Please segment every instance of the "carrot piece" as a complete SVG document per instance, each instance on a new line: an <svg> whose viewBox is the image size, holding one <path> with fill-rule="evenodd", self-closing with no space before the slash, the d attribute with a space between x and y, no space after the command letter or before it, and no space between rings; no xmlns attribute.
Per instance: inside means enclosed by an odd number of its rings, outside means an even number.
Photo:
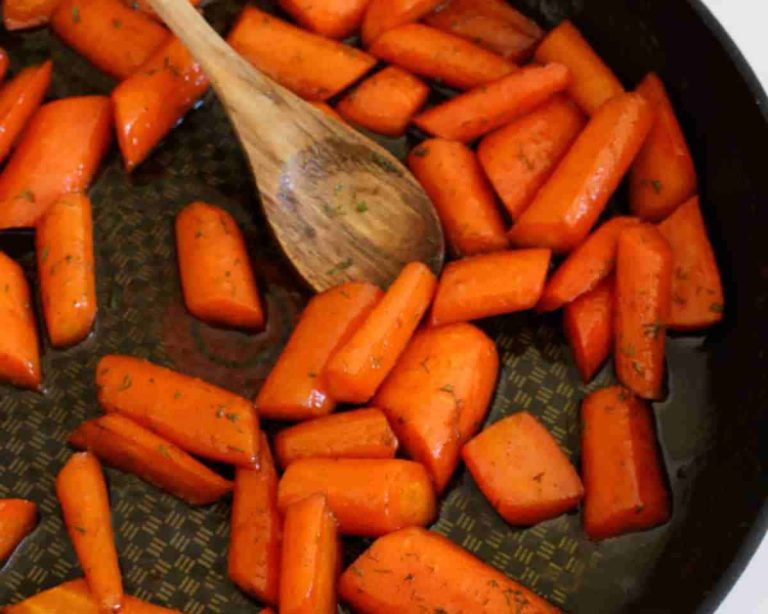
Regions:
<svg viewBox="0 0 768 614"><path fill-rule="evenodd" d="M590 539L602 539L633 531L646 529L666 522L669 517L669 500L662 473L663 469L656 448L652 411L648 404L620 386L613 386L593 392L584 399L581 409L582 429L581 441L583 476L585 488L584 527Z"/></svg>
<svg viewBox="0 0 768 614"><path fill-rule="evenodd" d="M605 279L593 289L581 295L565 306L563 316L565 334L574 356L577 367L584 383L588 383L608 357L613 344L613 309L614 296L613 285L610 279Z"/></svg>
<svg viewBox="0 0 768 614"><path fill-rule="evenodd" d="M87 451L73 454L56 477L56 490L61 506L65 524L84 573L89 588L100 609L111 611L119 609L123 598L122 582L113 535L107 487L100 463L95 456Z"/></svg>
<svg viewBox="0 0 768 614"><path fill-rule="evenodd" d="M499 250L508 247L505 225L497 206L492 191L473 151L461 143L440 139L429 139L413 149L408 157L408 165L434 204L453 252L459 256L463 256Z"/></svg>
<svg viewBox="0 0 768 614"><path fill-rule="evenodd" d="M25 68L12 80L4 84L0 90L0 161L5 159L28 121L41 104L49 85L51 76L52 62L48 60L42 64Z"/></svg>
<svg viewBox="0 0 768 614"><path fill-rule="evenodd" d="M171 37L151 55L143 65L114 89L111 95L114 110L117 138L127 171L131 170L144 161L151 151L179 122L184 115L207 90L209 82L207 78L179 39Z"/></svg>
<svg viewBox="0 0 768 614"><path fill-rule="evenodd" d="M282 527L277 505L277 476L266 436L261 433L258 468L236 468L228 559L228 576L246 593L268 603L276 603L279 589L281 534Z"/></svg>
<svg viewBox="0 0 768 614"><path fill-rule="evenodd" d="M10 59L5 49L0 48L0 81L4 78L6 74L10 64ZM5 7L6 3L4 3L4 11Z"/></svg>
<svg viewBox="0 0 768 614"><path fill-rule="evenodd" d="M60 99L43 105L31 118L14 153L0 176L0 228L23 227L32 226L63 193L86 192L110 143L112 114L109 98L100 95Z"/></svg>
<svg viewBox="0 0 768 614"><path fill-rule="evenodd" d="M282 420L303 420L332 413L337 401L329 394L324 368L334 350L345 344L359 327L383 295L382 291L373 285L362 282L348 282L315 295L310 301L301 316L278 360L257 395L255 402L259 415L269 419Z"/></svg>
<svg viewBox="0 0 768 614"><path fill-rule="evenodd" d="M616 76L597 54L575 26L567 20L549 32L537 49L535 55L536 60L542 63L557 62L564 64L569 68L572 78L568 91L569 95L587 114L592 115L607 101L623 93L624 88Z"/></svg>
<svg viewBox="0 0 768 614"><path fill-rule="evenodd" d="M0 499L0 563L10 556L19 544L33 529L37 521L37 507L33 502L22 499Z"/></svg>
<svg viewBox="0 0 768 614"><path fill-rule="evenodd" d="M583 115L573 103L557 94L552 100L483 138L478 147L478 158L487 177L513 219L517 219L532 201L585 125Z"/></svg>
<svg viewBox="0 0 768 614"><path fill-rule="evenodd" d="M421 24L411 23L389 30L376 39L369 51L378 58L396 65L418 75L442 81L447 85L460 89L468 89L490 83L512 72L517 68L514 64L495 54L454 35Z"/></svg>
<svg viewBox="0 0 768 614"><path fill-rule="evenodd" d="M70 434L68 441L71 445L91 452L106 464L136 475L150 483L193 505L205 505L220 499L232 489L232 484L189 455L169 441L158 436L149 430L118 414L109 414L83 423Z"/></svg>
<svg viewBox="0 0 768 614"><path fill-rule="evenodd" d="M252 466L257 456L259 427L258 418L249 401L231 392L141 359L128 356L109 355L102 358L97 365L96 382L99 403L108 412L115 412L133 420L191 453L211 459L246 467Z"/></svg>
<svg viewBox="0 0 768 614"><path fill-rule="evenodd" d="M315 102L310 102L311 105L322 112L328 116L333 118L339 121L344 122L344 118L332 107L328 103L317 101L313 101Z"/></svg>
<svg viewBox="0 0 768 614"><path fill-rule="evenodd" d="M363 51L300 29L252 6L246 6L241 13L227 40L234 49L265 74L303 98L312 101L327 100L359 79L375 65L376 60Z"/></svg>
<svg viewBox="0 0 768 614"><path fill-rule="evenodd" d="M434 519L436 508L435 497L427 471L420 463L397 459L334 459L315 458L296 460L288 466L279 483L278 492L278 507L284 513L291 504L315 493L321 492L327 497L328 503L339 523L339 531L345 535L377 536L408 526L425 526Z"/></svg>
<svg viewBox="0 0 768 614"><path fill-rule="evenodd" d="M213 205L198 201L185 206L176 217L176 239L181 281L186 306L194 316L210 323L252 329L262 329L264 325L264 316L253 271L250 265L248 253L243 236L235 221L227 211Z"/></svg>
<svg viewBox="0 0 768 614"><path fill-rule="evenodd" d="M618 378L624 385L643 398L658 399L662 394L666 324L669 316L671 303L673 256L671 248L661 233L652 224L639 224L625 229L620 235L617 248L615 297L615 365Z"/></svg>
<svg viewBox="0 0 768 614"><path fill-rule="evenodd" d="M362 22L369 0L327 0L321 3L317 3L310 0L279 0L278 5L302 26L307 29L325 37L336 39L346 38L355 32Z"/></svg>
<svg viewBox="0 0 768 614"><path fill-rule="evenodd" d="M369 47L384 33L397 27L415 22L430 12L439 4L440 0L371 0L366 9L361 29L361 38L364 45Z"/></svg>
<svg viewBox="0 0 768 614"><path fill-rule="evenodd" d="M414 336L393 370L375 397L374 403L385 412L408 455L426 467L438 492L443 491L458 465L461 447L476 431L485 416L494 388L498 372L498 355L494 343L479 329L469 324L459 323L420 331Z"/></svg>
<svg viewBox="0 0 768 614"><path fill-rule="evenodd" d="M557 252L568 252L582 242L602 212L630 165L652 125L653 115L650 105L638 93L621 94L607 102L592 118L531 204L520 217L510 231L509 236L513 244L529 247L548 247Z"/></svg>
<svg viewBox="0 0 768 614"><path fill-rule="evenodd" d="M523 614L555 614L560 611L543 599L441 535L419 528L407 528L379 538L342 573L339 582L339 596L360 614L401 614L405 612L464 612L478 614L518 613Z"/></svg>
<svg viewBox="0 0 768 614"><path fill-rule="evenodd" d="M334 353L326 365L323 372L330 395L337 400L356 403L365 403L372 397L381 383L394 366L430 303L436 286L436 279L428 267L421 262L413 262L406 265L383 297L370 312L360 326Z"/></svg>
<svg viewBox="0 0 768 614"><path fill-rule="evenodd" d="M429 321L430 325L435 326L457 322L462 322L529 309L536 305L542 291L549 265L551 254L547 248L505 251L471 257L449 263L444 267L437 289Z"/></svg>
<svg viewBox="0 0 768 614"><path fill-rule="evenodd" d="M48 23L54 10L57 6L60 0L5 0L3 3L3 22L6 29L10 31L37 27Z"/></svg>

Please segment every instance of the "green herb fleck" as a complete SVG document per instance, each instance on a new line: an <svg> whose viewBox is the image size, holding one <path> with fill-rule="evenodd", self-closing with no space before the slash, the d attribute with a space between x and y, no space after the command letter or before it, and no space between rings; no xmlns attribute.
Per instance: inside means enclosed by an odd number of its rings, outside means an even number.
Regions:
<svg viewBox="0 0 768 614"><path fill-rule="evenodd" d="M16 199L25 200L31 203L37 202L34 193L28 187L19 193L16 197Z"/></svg>
<svg viewBox="0 0 768 614"><path fill-rule="evenodd" d="M643 376L644 374L644 370L642 366L638 361L634 360L633 359L632 363L632 367L638 375Z"/></svg>
<svg viewBox="0 0 768 614"><path fill-rule="evenodd" d="M67 264L71 263L73 260L74 256L70 254L66 254L64 259Z"/></svg>
<svg viewBox="0 0 768 614"><path fill-rule="evenodd" d="M521 145L518 149L517 156L520 161L524 164L529 171L533 171L535 169L535 165L532 160L528 157L522 147Z"/></svg>
<svg viewBox="0 0 768 614"><path fill-rule="evenodd" d="M129 374L125 374L122 381L120 385L117 389L118 392L126 390L132 386L132 379L130 375Z"/></svg>
<svg viewBox="0 0 768 614"><path fill-rule="evenodd" d="M536 482L540 484L545 473L543 472L537 474L531 479Z"/></svg>
<svg viewBox="0 0 768 614"><path fill-rule="evenodd" d="M115 19L112 20L112 26L117 29L119 29L122 27L122 23L121 20L115 18Z"/></svg>
<svg viewBox="0 0 768 614"><path fill-rule="evenodd" d="M657 179L645 179L642 183L646 185L651 187L656 194L660 194L662 190L663 186L662 182Z"/></svg>
<svg viewBox="0 0 768 614"><path fill-rule="evenodd" d="M351 571L360 577L363 577L364 574L362 570L358 567L353 565L350 569Z"/></svg>
<svg viewBox="0 0 768 614"><path fill-rule="evenodd" d="M439 391L444 392L450 394L454 394L454 389L452 385L450 384L446 384L439 389Z"/></svg>
<svg viewBox="0 0 768 614"><path fill-rule="evenodd" d="M378 166L386 172L399 175L401 174L401 172L397 165L396 165L386 157L383 155L375 152L371 154L371 158L372 162Z"/></svg>
<svg viewBox="0 0 768 614"><path fill-rule="evenodd" d="M619 401L626 401L628 397L628 393L627 393L626 389L622 388L621 387L618 393L618 397Z"/></svg>
<svg viewBox="0 0 768 614"><path fill-rule="evenodd" d="M677 293L673 293L673 295L672 299L675 304L684 305L686 304L686 300L684 297Z"/></svg>
<svg viewBox="0 0 768 614"><path fill-rule="evenodd" d="M363 213L367 211L368 210L368 206L366 201L358 201L355 206L355 210L359 213Z"/></svg>
<svg viewBox="0 0 768 614"><path fill-rule="evenodd" d="M343 209L340 205L333 206L325 202L322 205L323 212L330 218L339 217L345 215L345 211Z"/></svg>
<svg viewBox="0 0 768 614"><path fill-rule="evenodd" d="M239 418L239 414L235 412L229 412L231 413L226 413L225 416L226 419L234 424L238 422Z"/></svg>
<svg viewBox="0 0 768 614"><path fill-rule="evenodd" d="M81 19L79 10L77 6L76 6L72 8L72 20L75 24L80 23Z"/></svg>
<svg viewBox="0 0 768 614"><path fill-rule="evenodd" d="M620 350L623 354L629 357L633 357L636 355L636 351L635 347L631 344L625 344L621 345Z"/></svg>
<svg viewBox="0 0 768 614"><path fill-rule="evenodd" d="M724 305L721 303L712 303L709 308L710 311L716 313L723 313L724 311Z"/></svg>
<svg viewBox="0 0 768 614"><path fill-rule="evenodd" d="M681 267L677 267L675 271L675 277L680 280L685 280L689 279L690 275L688 271L687 271Z"/></svg>
<svg viewBox="0 0 768 614"><path fill-rule="evenodd" d="M170 456L167 445L161 444L160 444L157 449L158 451L162 456L166 458L170 458Z"/></svg>
<svg viewBox="0 0 768 614"><path fill-rule="evenodd" d="M181 392L177 390L174 394L174 399L179 399L182 397L182 393Z"/></svg>
<svg viewBox="0 0 768 614"><path fill-rule="evenodd" d="M73 526L74 530L81 534L86 534L87 532L86 528L82 526L78 525L74 525L76 526Z"/></svg>
<svg viewBox="0 0 768 614"><path fill-rule="evenodd" d="M334 195L339 195L343 190L343 184L339 183L338 183L334 185L334 190L333 188Z"/></svg>
<svg viewBox="0 0 768 614"><path fill-rule="evenodd" d="M41 262L45 263L49 255L49 250L48 246L44 246L41 251L40 258Z"/></svg>
<svg viewBox="0 0 768 614"><path fill-rule="evenodd" d="M307 376L313 379L316 378L318 374L317 373L316 371L309 371Z"/></svg>
<svg viewBox="0 0 768 614"><path fill-rule="evenodd" d="M244 453L246 452L242 449L234 446L228 445L227 446L228 451L233 452L240 453Z"/></svg>
<svg viewBox="0 0 768 614"><path fill-rule="evenodd" d="M349 268L353 265L353 258L349 257L339 262L326 272L329 275L337 275Z"/></svg>
<svg viewBox="0 0 768 614"><path fill-rule="evenodd" d="M660 332L664 329L664 324L657 322L655 323L644 324L643 327L644 335L652 339L657 339Z"/></svg>
<svg viewBox="0 0 768 614"><path fill-rule="evenodd" d="M414 574L413 573L409 573L404 577L404 581L406 582L410 582L414 580L415 578Z"/></svg>
<svg viewBox="0 0 768 614"><path fill-rule="evenodd" d="M421 369L422 368L425 372L430 373L430 370L428 366L429 356L425 358L420 362Z"/></svg>

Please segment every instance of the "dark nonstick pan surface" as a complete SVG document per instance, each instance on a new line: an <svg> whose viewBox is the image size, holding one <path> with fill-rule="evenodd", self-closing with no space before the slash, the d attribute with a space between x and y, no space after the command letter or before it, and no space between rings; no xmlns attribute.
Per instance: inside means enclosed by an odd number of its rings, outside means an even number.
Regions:
<svg viewBox="0 0 768 614"><path fill-rule="evenodd" d="M741 56L711 15L696 0L518 0L516 5L548 27L569 16L629 87L651 69L659 71L677 108L697 164L704 212L726 284L726 321L705 336L676 336L668 340L669 397L655 406L660 444L674 497L672 522L650 531L594 544L586 540L576 513L524 530L511 528L498 517L462 468L449 489L434 528L567 610L580 613L713 611L748 561L768 523L766 512L768 445L768 244L764 229L768 226L768 102ZM26 497L40 504L41 523L0 572L0 604L16 601L81 573L63 527L54 493L54 477L70 453L65 437L80 421L99 414L92 377L97 359L110 351L138 355L202 377L249 397L259 388L308 296L266 233L249 172L221 107L211 94L130 178L113 149L91 191L94 206L100 314L95 332L85 343L66 351L43 350L44 395L0 386L0 496ZM229 501L193 509L130 475L108 470L116 536L127 591L189 614L257 612L260 606L244 597L225 576ZM172 221L179 209L195 198L227 207L244 227L268 306L267 332L254 336L209 328L186 315L178 283ZM578 406L586 391L615 381L609 365L588 389L582 386L562 335L559 316L521 314L482 323L498 344L504 366L488 422L524 408L538 416L578 463ZM53 56L55 68L51 97L108 92L114 84L43 29L23 34L1 33L0 44L8 50L16 68ZM34 281L34 265L29 234L0 234L0 247L19 257ZM222 1L207 8L206 14L222 32L229 27L242 4ZM346 554L352 558L366 543L349 540ZM388 143L400 153L407 142Z"/></svg>

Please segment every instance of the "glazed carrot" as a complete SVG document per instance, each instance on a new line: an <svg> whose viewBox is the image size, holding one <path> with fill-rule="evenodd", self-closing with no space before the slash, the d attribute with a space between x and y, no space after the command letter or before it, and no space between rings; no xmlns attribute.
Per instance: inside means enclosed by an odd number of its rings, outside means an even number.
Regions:
<svg viewBox="0 0 768 614"><path fill-rule="evenodd" d="M490 83L516 70L516 66L503 58L454 35L420 24L413 23L400 26L387 31L377 39L369 49L372 54L382 60L392 63L413 73L429 78L439 80L450 86L460 89L468 89Z"/></svg>
<svg viewBox="0 0 768 614"><path fill-rule="evenodd" d="M22 499L0 499L0 563L4 562L13 552L19 544L33 529L37 521L37 507L33 502Z"/></svg>
<svg viewBox="0 0 768 614"><path fill-rule="evenodd" d="M436 284L435 277L427 266L419 262L413 262L406 265L386 293L351 336L333 354L323 371L330 395L337 400L355 403L364 403L372 397L381 383L394 366L432 300Z"/></svg>
<svg viewBox="0 0 768 614"><path fill-rule="evenodd" d="M592 115L608 100L623 93L624 89L619 80L583 37L579 31L570 21L566 20L547 34L535 53L536 60L542 63L557 62L564 64L569 68L572 78L568 93L587 114Z"/></svg>
<svg viewBox="0 0 768 614"><path fill-rule="evenodd" d="M108 354L99 361L96 371L96 384L99 402L106 412L115 412L135 421L191 453L207 458L246 467L252 467L258 453L258 418L249 401L226 390L138 358Z"/></svg>
<svg viewBox="0 0 768 614"><path fill-rule="evenodd" d="M407 612L498 614L555 614L560 611L541 598L441 535L419 528L406 528L378 539L342 573L339 583L339 596L360 614L400 614Z"/></svg>
<svg viewBox="0 0 768 614"><path fill-rule="evenodd" d="M246 6L228 37L228 42L246 59L265 74L303 98L313 101L325 100L335 95L359 79L375 65L375 59L363 51L300 29L252 6Z"/></svg>
<svg viewBox="0 0 768 614"><path fill-rule="evenodd" d="M505 251L471 257L448 263L444 268L440 278L429 321L432 326L472 320L529 309L535 306L541 294L549 265L551 253L547 248Z"/></svg>
<svg viewBox="0 0 768 614"><path fill-rule="evenodd" d="M49 22L52 14L60 0L5 0L3 3L3 22L6 29L11 31L35 27L43 25Z"/></svg>
<svg viewBox="0 0 768 614"><path fill-rule="evenodd" d="M261 433L258 468L236 468L228 559L228 575L242 590L262 601L277 603L279 585L281 538L281 522L277 506L277 476L266 436Z"/></svg>
<svg viewBox="0 0 768 614"><path fill-rule="evenodd" d="M106 464L136 475L150 483L193 505L205 505L220 499L232 489L232 483L222 478L169 441L158 436L149 430L118 414L109 414L83 423L70 434L68 442L77 448L90 451Z"/></svg>
<svg viewBox="0 0 768 614"><path fill-rule="evenodd" d="M301 316L278 360L257 395L255 404L259 414L265 418L279 420L302 420L329 414L336 407L336 400L329 395L324 368L333 352L351 337L381 298L383 292L371 284L360 282L348 282L315 295L310 301Z"/></svg>
<svg viewBox="0 0 768 614"><path fill-rule="evenodd" d="M375 397L374 403L386 413L407 454L427 468L438 492L443 491L459 463L460 448L476 431L483 420L493 393L498 371L498 357L495 345L481 330L469 324L461 323L422 330L414 336L393 370Z"/></svg>
<svg viewBox="0 0 768 614"><path fill-rule="evenodd" d="M218 207L202 202L194 202L183 208L176 218L176 241L181 281L186 306L195 317L210 323L252 329L261 329L264 325L264 318L255 278L250 262L244 238L234 219L228 212Z"/></svg>
<svg viewBox="0 0 768 614"><path fill-rule="evenodd" d="M620 235L617 248L615 298L615 367L618 378L624 385L643 398L657 399L661 397L664 371L664 351L667 323L671 304L673 257L669 244L659 231L652 224L639 224L625 229Z"/></svg>
<svg viewBox="0 0 768 614"><path fill-rule="evenodd" d="M102 96L86 96L61 99L45 104L32 116L14 152L0 176L0 228L32 227L52 203L65 193L86 191L110 143L112 117L110 99Z"/></svg>
<svg viewBox="0 0 768 614"><path fill-rule="evenodd" d="M483 138L478 147L477 155L485 173L513 219L517 219L529 205L584 126L583 115L573 103L561 96L554 96L552 100Z"/></svg>
<svg viewBox="0 0 768 614"><path fill-rule="evenodd" d="M430 12L433 8L439 4L440 0L371 0L366 9L361 29L361 36L363 44L367 47L371 46L382 34L399 26L415 22Z"/></svg>
<svg viewBox="0 0 768 614"><path fill-rule="evenodd" d="M79 342L87 336L93 324L97 312L91 204L87 196L73 193L64 195L50 206L37 224L36 235L36 247L38 271L43 310L49 337L54 347L65 347Z"/></svg>
<svg viewBox="0 0 768 614"><path fill-rule="evenodd" d="M326 102L315 101L310 103L312 106L326 114L328 116L343 122L344 120L338 112Z"/></svg>
<svg viewBox="0 0 768 614"><path fill-rule="evenodd" d="M299 24L309 30L329 38L340 39L351 35L360 25L370 0L327 0L321 3L317 3L310 0L279 0L279 6Z"/></svg>
<svg viewBox="0 0 768 614"><path fill-rule="evenodd" d="M607 102L592 118L533 201L516 222L509 235L513 244L529 247L548 247L557 252L568 252L582 242L604 209L609 199L616 189L643 142L652 124L653 115L649 104L638 93L621 94Z"/></svg>
<svg viewBox="0 0 768 614"><path fill-rule="evenodd" d="M421 143L408 155L408 166L429 196L436 209L452 251L459 256L464 256L504 249L508 246L505 225L497 206L491 189L473 151L461 143L440 139L431 139Z"/></svg>
<svg viewBox="0 0 768 614"><path fill-rule="evenodd" d="M101 467L96 457L88 452L80 452L72 455L56 477L56 492L60 502L65 524L84 573L90 590L100 609L110 611L119 610L123 597L122 582L113 535L107 487Z"/></svg>
<svg viewBox="0 0 768 614"><path fill-rule="evenodd" d="M0 89L0 161L5 159L30 118L41 104L49 85L51 76L52 62L48 60L42 64L25 68L12 80L4 84Z"/></svg>
<svg viewBox="0 0 768 614"><path fill-rule="evenodd" d="M396 459L331 459L316 458L297 460L290 464L279 483L278 492L278 507L284 513L291 504L315 493L321 492L327 497L328 503L339 523L339 531L345 535L377 536L408 526L425 526L433 520L435 515L435 497L428 474L422 465L411 461Z"/></svg>
<svg viewBox="0 0 768 614"><path fill-rule="evenodd" d="M566 87L569 81L568 69L561 64L554 64L543 66L529 66L488 84L476 88L429 109L414 118L414 123L424 131L443 138L465 142L471 141L528 113L552 96Z"/></svg>
<svg viewBox="0 0 768 614"><path fill-rule="evenodd" d="M668 327L678 330L695 330L713 325L723 318L724 300L720 273L701 213L698 197L693 197L681 206L657 227L671 246L673 262L672 299L669 316L666 321Z"/></svg>
<svg viewBox="0 0 768 614"><path fill-rule="evenodd" d="M582 428L581 443L583 475L585 488L584 527L590 539L602 539L633 531L646 529L666 522L669 516L669 500L662 473L663 469L656 448L652 411L648 404L620 386L612 386L594 392L584 399L581 409Z"/></svg>
<svg viewBox="0 0 768 614"><path fill-rule="evenodd" d="M117 138L126 168L129 172L143 161L154 147L176 126L184 115L207 90L209 81L179 39L171 37L153 53L143 65L114 89L111 95L114 110Z"/></svg>
<svg viewBox="0 0 768 614"><path fill-rule="evenodd" d="M582 294L564 307L563 317L565 334L574 356L575 361L584 383L588 383L608 357L613 346L613 307L614 297L613 284L610 279L605 279L593 289Z"/></svg>
<svg viewBox="0 0 768 614"><path fill-rule="evenodd" d="M397 67L389 66L365 80L351 92L341 99L337 105L337 111L347 120L375 132L392 137L402 136L413 115L423 106L429 92L428 86L416 77Z"/></svg>

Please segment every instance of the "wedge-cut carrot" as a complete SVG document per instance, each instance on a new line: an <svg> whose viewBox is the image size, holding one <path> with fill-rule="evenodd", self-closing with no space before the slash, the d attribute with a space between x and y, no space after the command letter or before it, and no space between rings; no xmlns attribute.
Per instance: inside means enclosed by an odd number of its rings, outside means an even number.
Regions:
<svg viewBox="0 0 768 614"><path fill-rule="evenodd" d="M361 30L361 37L364 45L368 47L384 33L397 27L415 22L428 13L439 4L440 0L371 0L365 12Z"/></svg>
<svg viewBox="0 0 768 614"><path fill-rule="evenodd" d="M663 84L656 74L650 73L640 84L636 91L648 100L654 109L655 117L653 126L632 167L630 175L630 208L635 215L649 221L658 222L671 214L676 208L695 194L697 181L695 167L683 132Z"/></svg>
<svg viewBox="0 0 768 614"><path fill-rule="evenodd" d="M666 326L671 306L673 259L672 250L663 235L652 224L639 224L626 229L620 234L617 250L615 294L615 365L618 378L627 387L643 398L657 399L662 396Z"/></svg>
<svg viewBox="0 0 768 614"><path fill-rule="evenodd" d="M364 81L338 102L336 109L346 120L385 136L397 137L403 134L412 117L423 105L427 98L429 91L428 86L416 77L397 67L389 66Z"/></svg>
<svg viewBox="0 0 768 614"><path fill-rule="evenodd" d="M250 468L258 457L259 429L258 418L250 402L242 397L193 377L187 376L144 360L128 356L108 355L99 360L96 371L96 383L99 403L106 411L119 413L137 422L189 452L207 458Z"/></svg>
<svg viewBox="0 0 768 614"><path fill-rule="evenodd" d="M549 265L551 253L547 248L495 252L448 263L444 268L437 289L429 321L432 326L467 321L529 309L535 306L541 295Z"/></svg>
<svg viewBox="0 0 768 614"><path fill-rule="evenodd" d="M88 452L81 452L72 455L56 477L56 492L61 505L64 521L90 590L101 610L114 611L120 608L123 598L122 582L113 534L107 487L100 463L95 456Z"/></svg>
<svg viewBox="0 0 768 614"><path fill-rule="evenodd" d="M71 445L91 452L106 464L131 473L193 505L205 505L220 499L232 489L232 483L212 471L169 441L160 437L136 423L118 414L110 414L84 422L72 432L68 440Z"/></svg>
<svg viewBox="0 0 768 614"><path fill-rule="evenodd" d="M548 247L557 252L569 252L583 241L600 215L625 174L652 125L653 116L651 106L638 94L631 93L620 95L610 100L595 114L534 200L516 222L509 235L514 245L530 247Z"/></svg>
<svg viewBox="0 0 768 614"><path fill-rule="evenodd" d="M339 524L339 531L345 535L378 536L409 526L425 526L434 519L436 509L435 497L429 477L424 467L419 463L397 459L315 459L298 459L290 464L279 483L278 492L278 507L284 514L290 505L314 493L323 493Z"/></svg>
<svg viewBox="0 0 768 614"><path fill-rule="evenodd" d="M483 138L478 147L477 154L484 171L512 218L517 219L530 204L541 187L546 181L585 125L583 116L574 103L560 96L555 96L552 100Z"/></svg>
<svg viewBox="0 0 768 614"><path fill-rule="evenodd" d="M5 159L30 118L41 104L50 83L52 64L50 60L39 65L25 68L13 79L4 84L0 89L0 161Z"/></svg>
<svg viewBox="0 0 768 614"><path fill-rule="evenodd" d="M310 0L279 0L279 6L302 26L325 37L339 39L349 36L359 27L370 0L334 0L317 3Z"/></svg>
<svg viewBox="0 0 768 614"><path fill-rule="evenodd" d="M54 10L57 6L60 0L4 0L2 9L4 26L7 30L11 31L37 27L48 23Z"/></svg>
<svg viewBox="0 0 768 614"><path fill-rule="evenodd" d="M481 86L429 109L414 118L414 123L425 132L447 139L467 142L505 125L531 111L556 93L564 89L569 83L569 71L564 65L552 63L545 66L529 66L486 85Z"/></svg>
<svg viewBox="0 0 768 614"><path fill-rule="evenodd" d="M405 612L461 612L481 614L555 614L560 611L543 599L441 535L419 528L406 528L378 539L342 573L339 583L339 596L360 614L401 614Z"/></svg>
<svg viewBox="0 0 768 614"><path fill-rule="evenodd" d="M624 89L621 83L604 61L597 54L573 24L566 20L547 34L535 53L535 59L542 63L559 62L564 64L570 69L572 78L568 93L587 114L592 115L608 100L623 93Z"/></svg>
<svg viewBox="0 0 768 614"><path fill-rule="evenodd" d="M614 341L613 312L614 295L612 279L605 279L593 289L582 294L564 307L563 317L565 334L574 356L575 362L584 383L588 383L609 356Z"/></svg>
<svg viewBox="0 0 768 614"><path fill-rule="evenodd" d="M31 118L14 152L0 176L0 228L27 227L33 226L49 207L65 193L86 192L110 143L112 115L110 99L101 95L60 99L43 105Z"/></svg>
<svg viewBox="0 0 768 614"><path fill-rule="evenodd" d="M0 499L0 564L9 557L20 543L33 529L37 521L37 507L33 502L22 499Z"/></svg>
<svg viewBox="0 0 768 614"><path fill-rule="evenodd" d="M372 397L381 383L394 366L432 300L437 280L428 267L421 262L413 262L406 265L383 297L370 312L356 331L334 353L326 365L324 373L329 392L336 400L356 403L365 403Z"/></svg>
<svg viewBox="0 0 768 614"><path fill-rule="evenodd" d="M153 53L143 65L114 89L111 95L114 110L117 138L126 168L129 172L147 158L150 152L179 122L185 114L206 91L210 82L179 39L172 37Z"/></svg>
<svg viewBox="0 0 768 614"><path fill-rule="evenodd" d="M259 467L255 469L237 468L235 476L235 484L232 508L230 539L228 557L228 575L243 591L267 603L277 603L279 587L281 536L282 527L277 505L277 476L266 437L262 433L259 450Z"/></svg>
<svg viewBox="0 0 768 614"><path fill-rule="evenodd" d="M499 250L509 246L504 221L498 209L491 189L473 151L461 143L440 139L431 139L423 142L411 151L408 157L408 165L434 204L451 248L456 255L464 256Z"/></svg>
<svg viewBox="0 0 768 614"><path fill-rule="evenodd" d="M512 72L517 68L514 64L491 52L454 35L420 24L413 23L397 27L386 32L377 39L370 48L370 52L380 59L396 65L418 75L441 81L447 85L460 89L468 89L490 83Z"/></svg>
<svg viewBox="0 0 768 614"><path fill-rule="evenodd" d="M328 103L317 101L313 101L315 102L310 102L310 104L328 116L343 122L344 118L332 107Z"/></svg>
<svg viewBox="0 0 768 614"><path fill-rule="evenodd" d="M359 327L383 295L382 291L373 285L362 282L347 282L313 297L302 314L278 360L257 395L255 405L260 415L268 419L283 420L302 420L329 414L336 407L336 400L329 394L324 368L334 350L345 344Z"/></svg>
<svg viewBox="0 0 768 614"><path fill-rule="evenodd" d="M359 79L375 65L376 60L363 51L300 29L252 6L247 6L243 10L236 24L228 36L228 42L242 55L257 68L279 83L303 98L313 101L327 100Z"/></svg>
<svg viewBox="0 0 768 614"><path fill-rule="evenodd" d="M618 385L595 391L584 399L581 409L582 430L581 443L583 474L585 488L584 527L590 539L602 539L633 531L646 529L666 522L669 516L669 499L663 476L663 469L657 453L652 411L648 404L635 396L628 390Z"/></svg>

